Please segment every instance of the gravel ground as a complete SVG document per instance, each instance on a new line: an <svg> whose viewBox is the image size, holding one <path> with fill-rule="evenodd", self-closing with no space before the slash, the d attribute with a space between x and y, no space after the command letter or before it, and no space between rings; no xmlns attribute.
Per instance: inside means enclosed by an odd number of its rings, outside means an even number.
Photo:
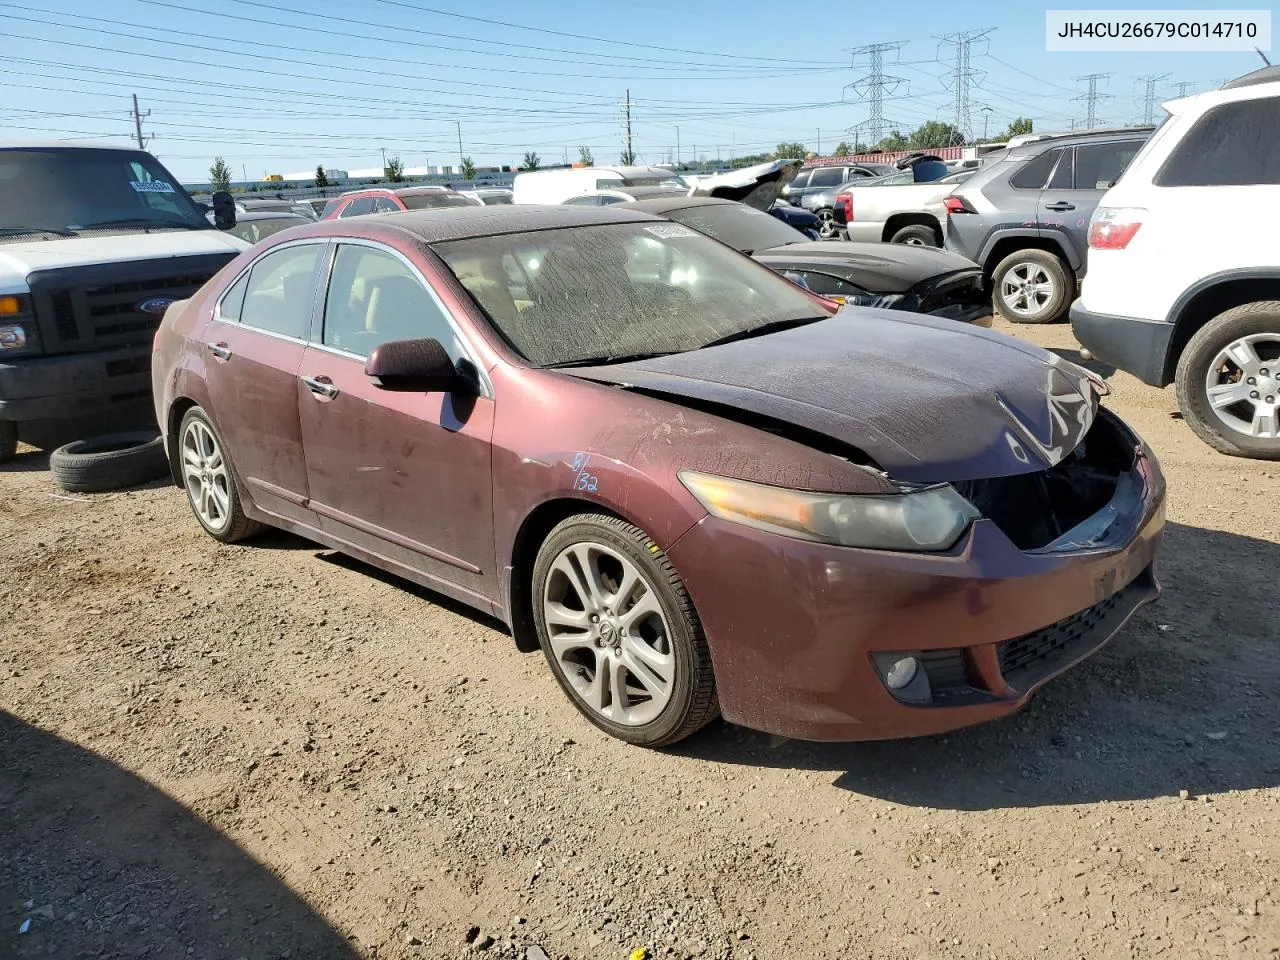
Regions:
<svg viewBox="0 0 1280 960"><path fill-rule="evenodd" d="M488 956L589 960L632 956L734 958L1056 958L1280 956L1280 506L1276 494L1280 465L1223 458L1204 446L1176 416L1174 397L1115 373L1108 401L1155 446L1170 480L1170 520L1161 569L1166 592L1097 657L1048 688L1018 717L950 736L895 743L820 745L783 741L718 722L679 748L659 754L628 748L593 731L563 698L539 655L520 655L496 623L297 538L275 533L244 546L221 547L200 532L178 490L165 486L98 496L56 497L43 454L27 450L0 478L0 957L374 958ZM1077 358L1067 327L1012 331Z"/></svg>

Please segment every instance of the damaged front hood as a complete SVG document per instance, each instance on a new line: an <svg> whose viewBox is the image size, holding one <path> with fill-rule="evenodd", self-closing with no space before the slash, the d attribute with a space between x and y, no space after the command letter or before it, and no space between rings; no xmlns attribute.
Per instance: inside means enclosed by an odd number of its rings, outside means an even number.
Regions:
<svg viewBox="0 0 1280 960"><path fill-rule="evenodd" d="M802 166L802 161L797 159L786 159L768 162L699 179L690 192L689 196L711 197L736 201L766 212L779 197L783 188L793 180Z"/></svg>
<svg viewBox="0 0 1280 960"><path fill-rule="evenodd" d="M840 276L874 293L904 293L922 280L962 270L978 270L976 263L948 251L929 247L894 244L841 241L795 243L753 252L755 259L776 270L808 270Z"/></svg>
<svg viewBox="0 0 1280 960"><path fill-rule="evenodd" d="M735 409L814 431L862 451L897 480L916 483L953 482L1034 472L1057 463L1077 446L1093 422L1099 397L1108 392L1105 383L1082 368L1012 338L925 316L846 307L827 321L701 350L620 364L563 370L573 376L643 390L678 403L682 397L732 418Z"/></svg>

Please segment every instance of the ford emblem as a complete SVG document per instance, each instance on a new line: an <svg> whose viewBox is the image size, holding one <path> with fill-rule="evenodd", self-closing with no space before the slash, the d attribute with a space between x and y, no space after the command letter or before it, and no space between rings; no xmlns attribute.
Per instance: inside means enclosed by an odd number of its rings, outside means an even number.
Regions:
<svg viewBox="0 0 1280 960"><path fill-rule="evenodd" d="M176 301L172 298L162 297L155 297L146 300L138 304L136 309L139 311L159 316L163 315L168 307Z"/></svg>

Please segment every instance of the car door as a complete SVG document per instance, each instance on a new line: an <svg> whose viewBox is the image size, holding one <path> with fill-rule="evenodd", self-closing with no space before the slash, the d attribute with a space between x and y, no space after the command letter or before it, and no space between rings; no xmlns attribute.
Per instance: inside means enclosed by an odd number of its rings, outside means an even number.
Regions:
<svg viewBox="0 0 1280 960"><path fill-rule="evenodd" d="M1118 179L1140 149L1144 140L1132 138L1095 143L1080 144L1063 149L1063 155L1040 197L1037 215L1042 235L1051 232L1057 234L1061 243L1083 264L1087 250L1087 232L1090 219L1105 192Z"/></svg>
<svg viewBox="0 0 1280 960"><path fill-rule="evenodd" d="M791 182L782 188L781 197L798 206L807 189L810 177L812 174L812 170L802 170L795 175Z"/></svg>
<svg viewBox="0 0 1280 960"><path fill-rule="evenodd" d="M304 353L296 386L311 503L325 530L346 541L479 597L497 597L492 531L491 448L494 402L486 386L477 395L386 391L374 385L364 373L366 359L376 345L392 340L432 337L440 341L461 369L475 370L468 350L454 323L416 265L396 250L364 240L337 243L329 270L319 333Z"/></svg>
<svg viewBox="0 0 1280 960"><path fill-rule="evenodd" d="M309 524L315 519L305 506L308 496L307 474L298 411L297 377L310 327L320 266L328 241L301 241L277 247L255 260L221 298L202 333L208 355L206 379L212 416L226 444L237 475L259 508L280 516Z"/></svg>
<svg viewBox="0 0 1280 960"><path fill-rule="evenodd" d="M844 168L837 167L815 169L809 179L805 195L808 196L830 190L839 186L844 182Z"/></svg>

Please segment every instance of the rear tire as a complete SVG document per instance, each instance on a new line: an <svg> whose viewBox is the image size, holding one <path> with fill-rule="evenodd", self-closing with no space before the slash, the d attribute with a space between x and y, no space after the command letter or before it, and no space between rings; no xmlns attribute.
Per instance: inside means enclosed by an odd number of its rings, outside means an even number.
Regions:
<svg viewBox="0 0 1280 960"><path fill-rule="evenodd" d="M1048 251L1033 248L1018 251L1007 256L996 268L992 280L994 307L1000 315L1011 322L1034 324L1053 323L1063 318L1075 296L1076 277L1067 264L1058 256Z"/></svg>
<svg viewBox="0 0 1280 960"><path fill-rule="evenodd" d="M16 422L0 420L0 464L8 463L15 457L18 440L18 431Z"/></svg>
<svg viewBox="0 0 1280 960"><path fill-rule="evenodd" d="M179 472L188 501L198 522L210 536L222 543L232 543L248 538L261 531L263 525L243 512L236 485L233 465L225 446L205 411L196 405L185 413L178 431L175 466Z"/></svg>
<svg viewBox="0 0 1280 960"><path fill-rule="evenodd" d="M1218 451L1231 456L1280 461L1280 301L1262 301L1235 307L1215 317L1192 337L1180 356L1175 375L1176 394L1185 420L1199 438Z"/></svg>
<svg viewBox="0 0 1280 960"><path fill-rule="evenodd" d="M929 226L921 224L913 224L901 228L892 235L890 242L909 245L933 247L937 248L942 246L941 238L936 230Z"/></svg>
<svg viewBox="0 0 1280 960"><path fill-rule="evenodd" d="M695 733L720 713L710 655L696 611L679 575L656 543L634 525L605 514L584 514L568 518L553 529L539 550L532 574L532 607L539 641L556 680L577 709L599 729L628 743L651 748L667 746Z"/></svg>
<svg viewBox="0 0 1280 960"><path fill-rule="evenodd" d="M838 239L841 231L839 226L835 223L832 208L823 208L818 210L814 211L819 219L818 233L820 239L825 240Z"/></svg>

